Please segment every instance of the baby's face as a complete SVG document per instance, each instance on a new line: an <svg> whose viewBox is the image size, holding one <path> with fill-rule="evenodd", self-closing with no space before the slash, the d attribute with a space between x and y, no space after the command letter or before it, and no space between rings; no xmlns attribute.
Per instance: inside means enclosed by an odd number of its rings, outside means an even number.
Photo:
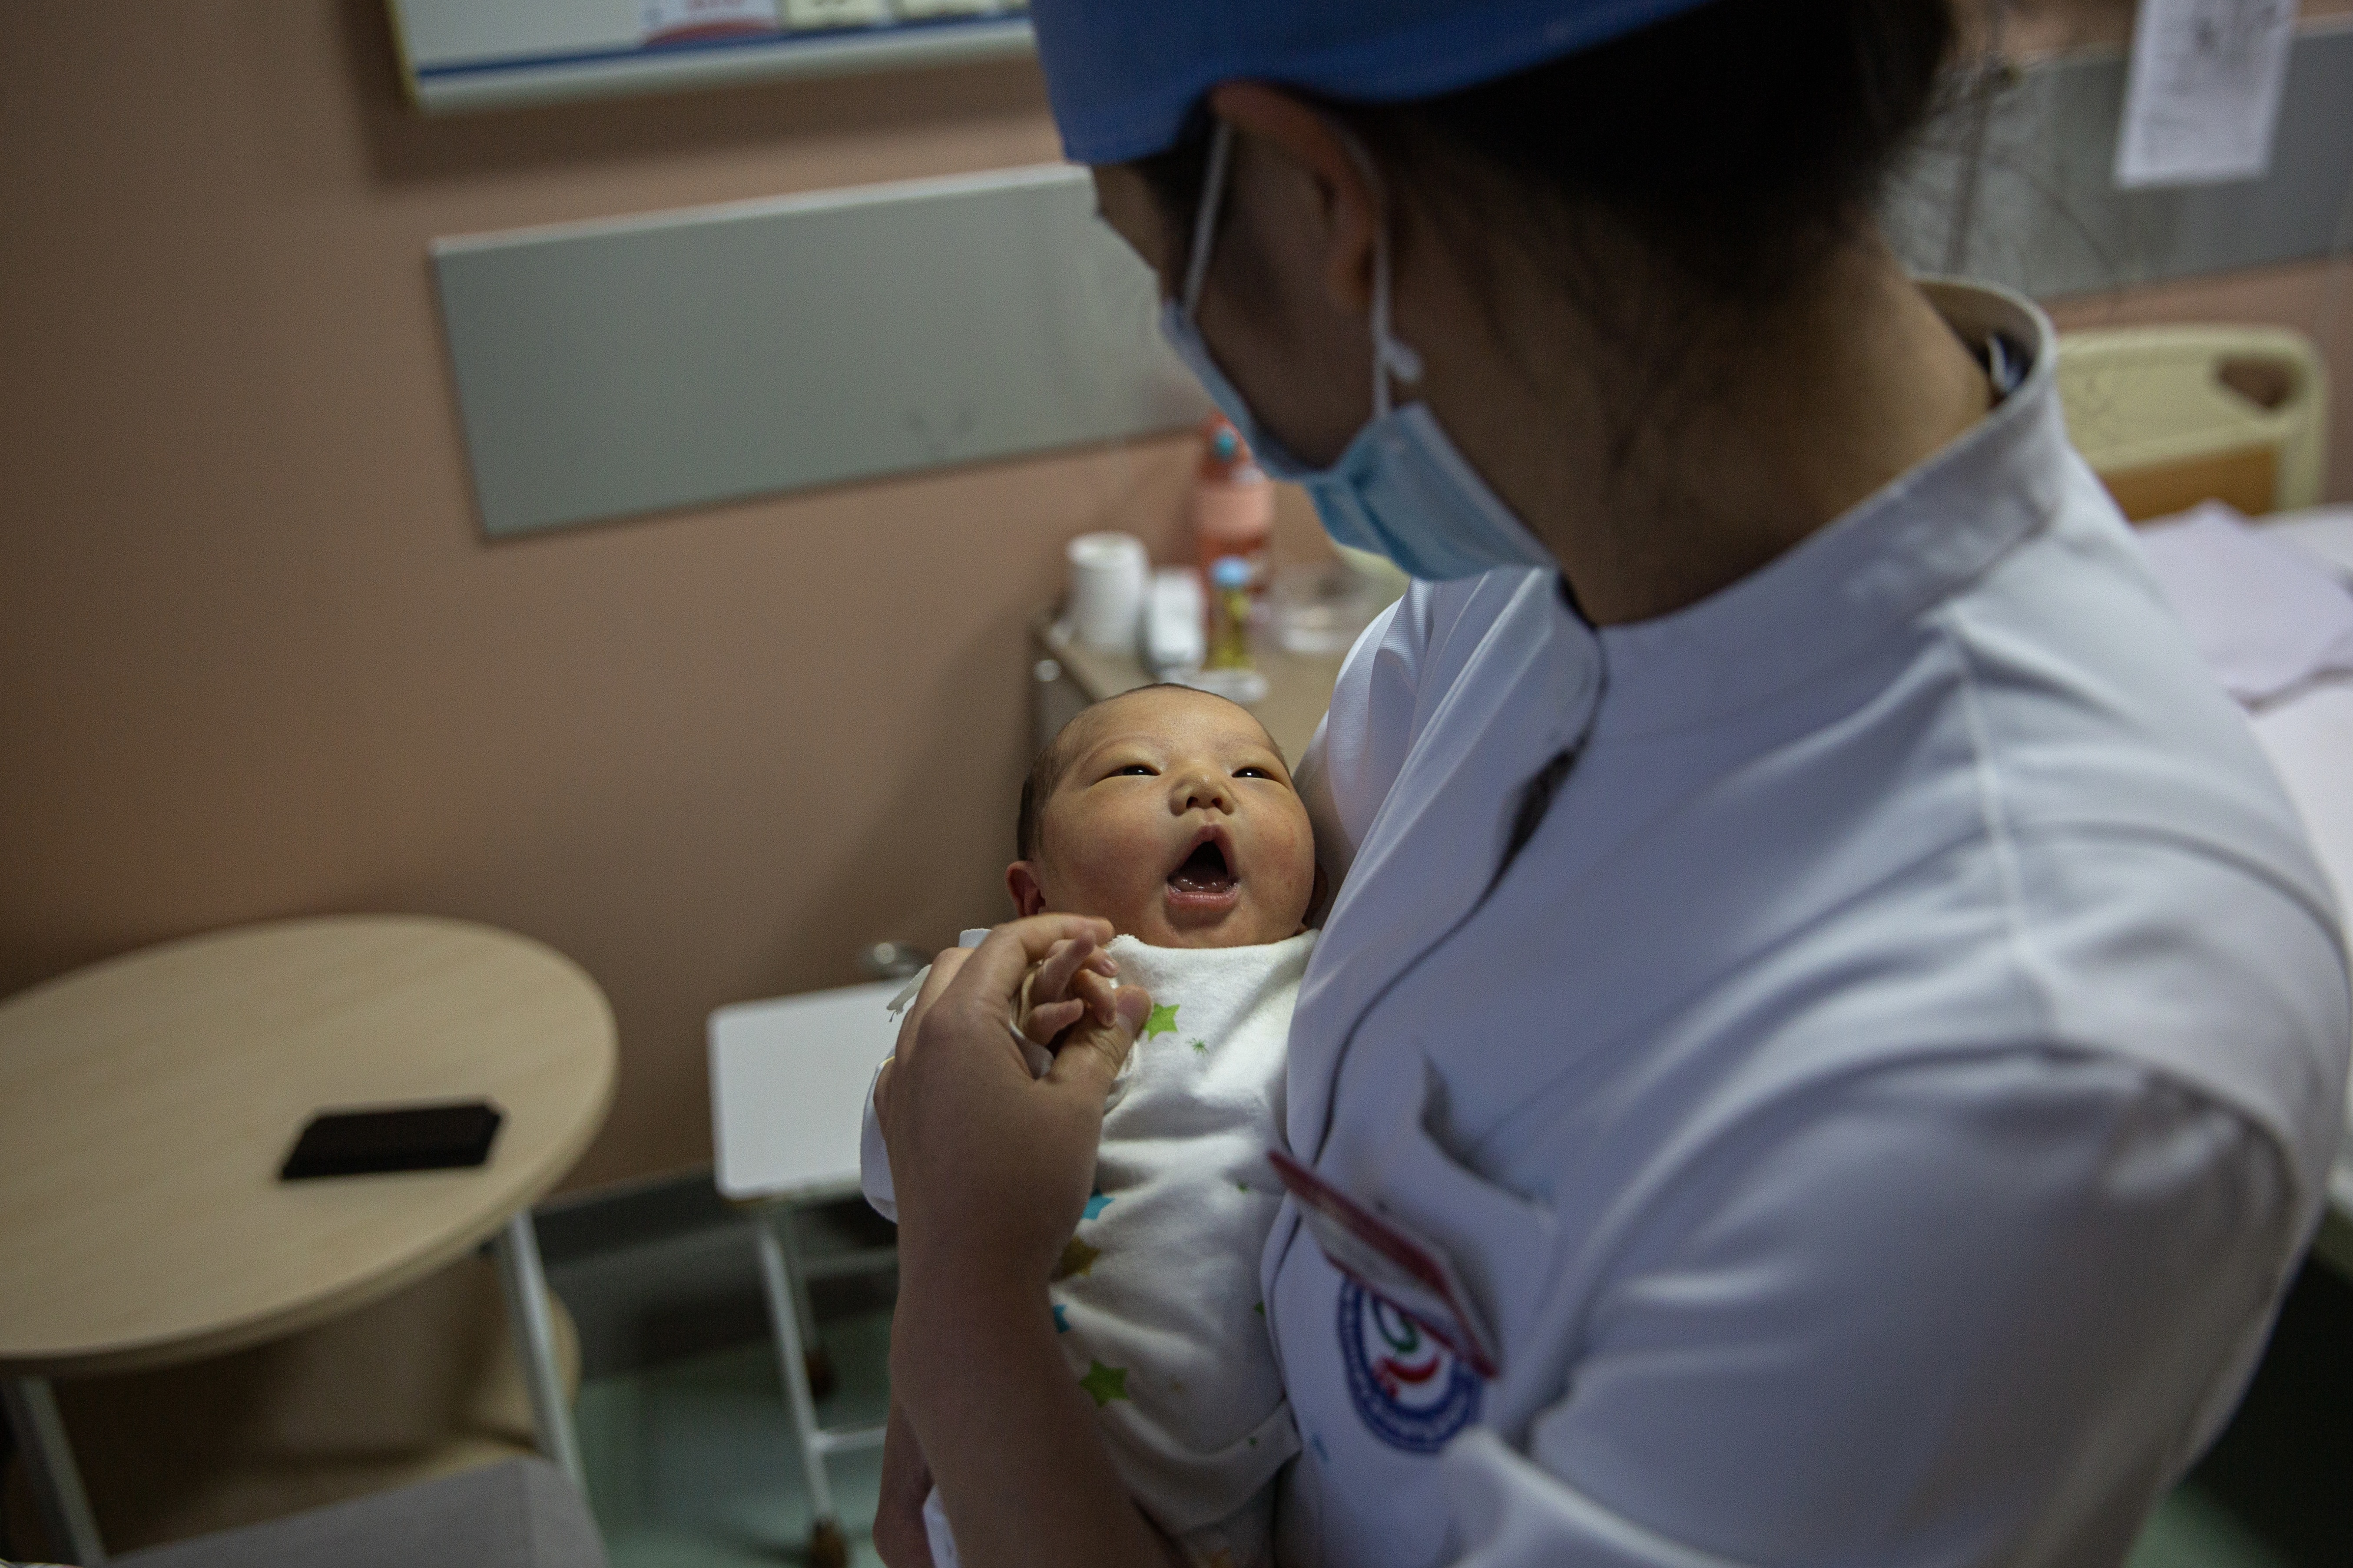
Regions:
<svg viewBox="0 0 2353 1568"><path fill-rule="evenodd" d="M1153 689L1102 704L1081 716L1060 778L1041 809L1036 858L1008 868L1008 884L1024 916L1043 910L1100 916L1146 944L1171 947L1228 947L1273 942L1300 932L1315 889L1312 826L1283 763L1263 731L1246 710L1221 699L1184 689Z"/></svg>

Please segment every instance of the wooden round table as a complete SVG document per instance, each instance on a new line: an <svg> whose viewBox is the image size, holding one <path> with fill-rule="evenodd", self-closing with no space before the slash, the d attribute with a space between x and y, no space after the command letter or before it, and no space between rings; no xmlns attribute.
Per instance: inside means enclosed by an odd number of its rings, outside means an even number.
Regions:
<svg viewBox="0 0 2353 1568"><path fill-rule="evenodd" d="M185 1362L286 1334L383 1298L494 1237L543 1449L578 1475L528 1208L575 1162L601 1124L615 1088L615 1027L603 994L580 967L540 943L485 926L434 918L353 916L274 922L174 942L75 972L0 1005L0 1374L52 1531L89 1563L103 1557L47 1379ZM476 1168L280 1183L277 1172L304 1123L318 1110L480 1098L505 1112L488 1163Z"/></svg>

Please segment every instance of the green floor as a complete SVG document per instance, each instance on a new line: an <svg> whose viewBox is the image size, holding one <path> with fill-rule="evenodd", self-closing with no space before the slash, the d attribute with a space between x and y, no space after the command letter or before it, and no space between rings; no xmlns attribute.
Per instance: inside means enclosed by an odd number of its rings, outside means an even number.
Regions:
<svg viewBox="0 0 2353 1568"><path fill-rule="evenodd" d="M767 1568L801 1562L809 1519L770 1348L756 1343L586 1383L580 1394L578 1422L593 1501L617 1568ZM2232 1428L2185 1485L2166 1500L2131 1556L2129 1568L2324 1568L2353 1561L2353 1287L2313 1268L2293 1292L2264 1366ZM819 1414L828 1426L879 1420L883 1410L887 1312L871 1311L828 1321L824 1332L840 1383ZM877 1492L879 1451L833 1461L837 1504L851 1541L853 1564L876 1563L865 1536Z"/></svg>
<svg viewBox="0 0 2353 1568"><path fill-rule="evenodd" d="M802 1562L810 1518L771 1347L753 1344L583 1384L575 1413L591 1499L615 1568L766 1568ZM838 1370L838 1389L818 1406L822 1424L840 1427L881 1420L886 1405L887 1311L828 1321L824 1336ZM880 1449L841 1455L829 1462L837 1510L851 1542L853 1564L878 1564L866 1538L878 1494Z"/></svg>

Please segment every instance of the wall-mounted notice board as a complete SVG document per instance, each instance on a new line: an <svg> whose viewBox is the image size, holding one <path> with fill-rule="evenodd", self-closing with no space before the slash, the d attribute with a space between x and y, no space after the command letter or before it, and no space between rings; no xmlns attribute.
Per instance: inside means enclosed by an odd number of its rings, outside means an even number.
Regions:
<svg viewBox="0 0 2353 1568"><path fill-rule="evenodd" d="M487 532L502 535L1158 433L1198 420L1208 403L1155 330L1156 287L1149 271L1097 216L1084 170L1048 165L951 179L906 182L437 242L432 257L480 510Z"/></svg>
<svg viewBox="0 0 2353 1568"><path fill-rule="evenodd" d="M1033 47L1025 0L387 0L411 102L429 113L624 93L659 91L800 75L949 62L1026 52Z"/></svg>

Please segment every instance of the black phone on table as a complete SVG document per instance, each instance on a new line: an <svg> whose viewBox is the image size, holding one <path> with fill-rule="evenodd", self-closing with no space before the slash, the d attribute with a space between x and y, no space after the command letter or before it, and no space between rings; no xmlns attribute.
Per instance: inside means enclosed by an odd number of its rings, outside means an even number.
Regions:
<svg viewBox="0 0 2353 1568"><path fill-rule="evenodd" d="M334 1176L472 1167L485 1164L503 1113L488 1100L321 1111L310 1119L280 1169L280 1180L291 1181Z"/></svg>

